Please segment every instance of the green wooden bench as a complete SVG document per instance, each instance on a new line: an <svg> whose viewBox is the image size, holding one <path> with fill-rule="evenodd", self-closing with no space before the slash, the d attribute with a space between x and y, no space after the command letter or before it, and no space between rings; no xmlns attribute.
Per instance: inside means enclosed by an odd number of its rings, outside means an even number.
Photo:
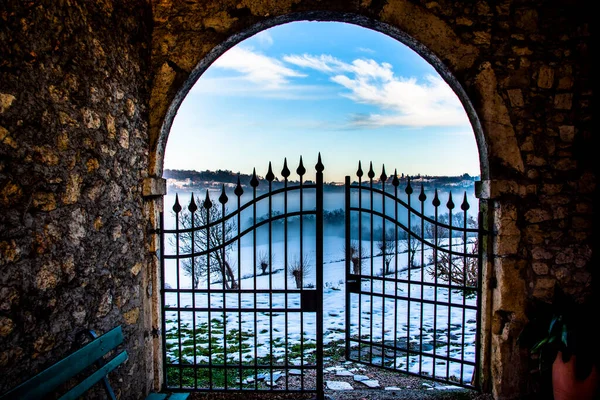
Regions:
<svg viewBox="0 0 600 400"><path fill-rule="evenodd" d="M128 359L128 353L124 350L119 351L106 363L102 359L106 354L115 349L123 342L123 335L121 325L104 334L97 337L93 331L88 332L94 339L78 350L23 383L0 396L0 400L38 400L56 392L64 383L81 374L85 377L60 397L60 400L76 399L102 380L108 399L117 400L106 376L122 363ZM145 400L183 400L188 398L189 393L151 393ZM89 368L94 364L98 365L96 369Z"/></svg>

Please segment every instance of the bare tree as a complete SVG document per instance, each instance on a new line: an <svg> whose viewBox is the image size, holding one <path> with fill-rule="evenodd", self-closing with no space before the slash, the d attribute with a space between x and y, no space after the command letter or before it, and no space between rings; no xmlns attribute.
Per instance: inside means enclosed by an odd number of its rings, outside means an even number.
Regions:
<svg viewBox="0 0 600 400"><path fill-rule="evenodd" d="M395 255L397 246L395 239L393 230L388 230L384 236L382 232L382 238L377 242L376 246L380 253L379 253L383 258L385 268L382 274L386 275L390 273L390 265Z"/></svg>
<svg viewBox="0 0 600 400"><path fill-rule="evenodd" d="M269 260L269 254L265 251L261 251L258 257L258 266L260 267L261 271L261 275L265 275L266 274L270 264L270 261L273 262L273 257L271 254L271 260Z"/></svg>
<svg viewBox="0 0 600 400"><path fill-rule="evenodd" d="M421 267L421 263L417 263L416 256L418 252L422 247L421 226L417 224L414 224L409 232L405 232L400 236L402 240L405 240L406 251L408 254L408 268L416 268Z"/></svg>
<svg viewBox="0 0 600 400"><path fill-rule="evenodd" d="M311 269L310 266L310 260L308 255L304 255L301 260L296 254L291 260L288 265L288 270L289 274L293 276L296 284L296 288L300 289L303 287L305 279L308 277Z"/></svg>
<svg viewBox="0 0 600 400"><path fill-rule="evenodd" d="M204 202L197 198L196 202L200 205L194 213L185 208L179 213L179 221L181 229L202 228L193 230L193 232L183 232L179 234L179 244L180 254L191 254L209 250L208 254L196 257L182 259L182 268L185 274L192 278L192 287L197 289L202 276L207 280L209 272L214 278L213 282L220 279L226 289L236 289L238 286L235 275L228 256L231 251L231 245L224 245L233 235L236 227L234 222L229 220L222 223L223 213L220 206L212 206L207 210L204 206ZM207 229L206 227L210 223L216 223Z"/></svg>
<svg viewBox="0 0 600 400"><path fill-rule="evenodd" d="M434 265L428 268L428 272L431 276L443 279L449 282L459 285L476 286L478 282L478 257L479 247L478 238L476 235L468 249L466 257L459 255L451 256L450 252L440 251L435 250L433 255L429 257L429 262ZM472 217L467 220L467 226L472 228L477 226L477 222ZM438 239L436 246L440 244Z"/></svg>
<svg viewBox="0 0 600 400"><path fill-rule="evenodd" d="M362 273L362 269L363 261L362 257L364 257L365 253L364 249L360 248L359 250L359 245L357 241L352 241L350 244L349 252L344 248L344 254L346 257L349 253L352 266L352 273L356 275L360 275Z"/></svg>

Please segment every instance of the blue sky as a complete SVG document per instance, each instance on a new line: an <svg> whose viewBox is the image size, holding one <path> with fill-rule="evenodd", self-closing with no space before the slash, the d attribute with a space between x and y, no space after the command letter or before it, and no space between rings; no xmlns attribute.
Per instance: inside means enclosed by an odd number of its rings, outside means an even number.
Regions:
<svg viewBox="0 0 600 400"><path fill-rule="evenodd" d="M359 159L365 167L372 161L378 177L383 164L389 176L396 168L399 174L456 175L467 173L474 176L480 173L475 137L463 107L455 94L432 67L416 53L400 42L381 33L350 24L327 22L295 22L267 29L239 43L219 57L198 80L183 102L173 122L165 153L165 169L228 170L236 172L266 174L269 160L278 176L285 156L293 172L301 155L309 173L321 152L326 181L343 181L345 175L354 174Z"/></svg>

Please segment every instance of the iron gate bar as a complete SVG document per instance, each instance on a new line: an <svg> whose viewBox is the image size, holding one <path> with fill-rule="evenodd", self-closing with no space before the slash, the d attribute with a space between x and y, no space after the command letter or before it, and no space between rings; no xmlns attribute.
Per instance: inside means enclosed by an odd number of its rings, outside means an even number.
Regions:
<svg viewBox="0 0 600 400"><path fill-rule="evenodd" d="M481 301L481 245L475 248L476 253L470 255L468 238L477 233L477 243L481 243L483 232L480 213L477 228L469 228L467 213L469 207L465 193L462 205L462 226L456 225L453 213L454 205L451 192L446 205L448 209L448 223L443 223L438 213L440 203L436 188L433 203L435 213L432 218L426 217L424 205L426 198L422 184L419 199L421 203L420 212L411 206L412 186L408 177L406 186L407 202L398 198L398 181L396 170L392 179L393 195L385 187L387 179L384 166L380 177L381 189L374 187L374 173L371 165L368 173L369 181L366 187L362 181L362 171L360 163L357 173L358 183L351 183L349 175L345 178L346 228L346 300L347 304L346 355L348 359L395 370L399 369L398 350L406 355L406 373L414 375L426 375L423 369L424 358L433 359L430 379L477 389L478 380L479 324ZM358 214L358 251L361 252L363 214L368 214L370 222L370 275L352 270L355 266L351 254L352 213ZM395 270L392 278L388 277L385 261L386 251L386 222L391 222L394 227L394 241L398 244L398 228L406 233L408 270L406 279L399 279L398 250L395 249ZM412 303L418 302L419 325L423 323L426 306L433 306L433 347L431 352L424 350L423 333L419 334L418 351L411 348ZM380 299L382 304L381 343L375 341L372 334L366 339L362 333L362 296L367 296L371 308L369 330L373 332L374 324L373 309L374 299ZM465 358L465 341L467 312L473 312L477 321L475 331L475 357L472 361ZM382 277L374 276L374 217L381 219L382 242L379 246L382 259ZM386 322L385 311L387 300L395 300L393 345L386 344ZM461 317L459 351L452 348L451 332L453 311L457 311ZM406 304L406 347L398 343L399 304ZM446 355L438 354L438 316L446 318L446 341L442 344L445 349ZM411 249L414 241L420 249L420 278L413 278ZM425 282L425 246L433 252L433 282ZM352 294L358 295L357 335L353 338L351 330ZM447 284L439 280L440 261L437 255L445 253L448 261ZM467 281L467 263L476 260L477 266L477 280L475 285ZM398 207L406 208L407 227L398 221ZM445 362L445 376L441 379L436 372L436 360ZM462 277L453 270L453 260L457 258L463 262ZM409 370L410 361L416 354L419 361L418 374ZM426 224L431 224L433 231L433 244L424 237ZM450 377L450 367L454 362L459 367L460 378ZM393 366L385 366L387 350L393 350L394 358ZM386 199L391 199L395 204L393 216L388 215L386 208ZM470 382L465 382L465 366L473 367L473 375ZM358 192L358 206L351 206L351 189ZM406 296L398 295L398 284L406 284L408 292ZM419 219L420 232L413 232L412 227L412 217ZM370 200L368 209L362 205L362 196L366 190ZM381 349L381 360L374 362L373 347ZM438 231L443 229L447 232L447 249L441 241L442 237ZM433 300L426 299L423 294L428 287L433 289ZM375 209L374 198L381 195L381 212ZM467 302L467 291L475 296L475 306ZM361 353L365 347L370 352L368 362L363 358ZM418 297L413 296L412 289L416 284L421 288ZM447 292L447 301L442 301L438 295L439 290ZM393 282L394 295L388 294L386 285ZM367 290L355 282L368 280ZM351 343L356 344L356 355L351 355ZM454 237L462 238L462 243L454 244ZM376 282L381 285L380 294L374 288ZM438 313L440 309L446 309L447 317ZM454 301L454 291L463 295Z"/></svg>

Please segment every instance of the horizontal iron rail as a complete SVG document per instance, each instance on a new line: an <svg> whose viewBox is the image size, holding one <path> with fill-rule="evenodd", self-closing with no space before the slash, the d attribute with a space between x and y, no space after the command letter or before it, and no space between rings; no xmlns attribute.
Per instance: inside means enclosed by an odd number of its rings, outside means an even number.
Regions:
<svg viewBox="0 0 600 400"><path fill-rule="evenodd" d="M419 213L416 217L421 218L425 221L442 228L463 233L472 233L476 234L479 233L479 229L446 224L431 218L425 216ZM400 222L395 220L394 216L386 215L378 211L367 208L359 207L350 207L350 211L354 211L369 215L371 214L384 218L398 226L402 227L404 231L410 232L410 229ZM456 214L462 214L463 210L459 212L456 212Z"/></svg>
<svg viewBox="0 0 600 400"><path fill-rule="evenodd" d="M203 256L217 251L227 247L248 234L251 233L262 226L277 220L284 219L296 216L316 215L316 211L312 210L291 212L285 215L278 215L274 217L263 220L254 224L250 227L242 231L238 234L223 242L222 244L214 246L209 249L198 252L183 254L185 255L165 254L162 256L166 259L183 259ZM176 230L165 230L164 234L171 234L192 233L197 231L206 230L207 225L191 228ZM220 222L229 220L229 214L227 218L216 220Z"/></svg>
<svg viewBox="0 0 600 400"><path fill-rule="evenodd" d="M349 282L354 282L359 279L362 280L371 280L384 282L391 283L404 283L419 286L448 289L451 290L458 290L467 291L475 293L481 293L481 288L478 286L472 286L452 284L447 284L423 281L419 281L414 279L410 279L392 278L377 276L365 275L366 274L359 275L351 274Z"/></svg>
<svg viewBox="0 0 600 400"><path fill-rule="evenodd" d="M261 201L280 193L291 192L297 190L315 189L317 185L313 184L304 185L300 186L291 186L284 188L274 190L266 193L244 204L244 205L237 209L228 213L226 217L215 220L201 227L205 229L213 227L221 223L223 219L227 220L236 216L246 209L255 204L257 204ZM197 227L194 228L178 229L164 229L163 233L181 233L190 232L199 228ZM288 217L294 215L293 211L281 216L282 217ZM308 210L302 212L310 212L314 214L314 210L310 211Z"/></svg>

